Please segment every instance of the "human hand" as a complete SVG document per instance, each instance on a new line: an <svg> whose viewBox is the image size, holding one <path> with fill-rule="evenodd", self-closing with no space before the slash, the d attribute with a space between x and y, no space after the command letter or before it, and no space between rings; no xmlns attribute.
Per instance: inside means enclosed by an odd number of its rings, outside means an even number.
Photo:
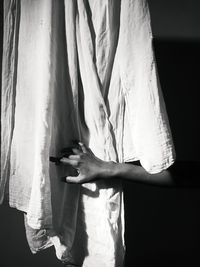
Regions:
<svg viewBox="0 0 200 267"><path fill-rule="evenodd" d="M94 181L94 180L107 177L111 166L110 167L111 162L106 162L101 160L94 155L90 148L89 148L81 142L78 142L78 146L73 147L72 150L73 154L69 155L68 157L64 156L60 159L60 163L67 164L71 166L77 170L78 174L78 176L67 176L66 178L66 182L71 183L80 183L80 184Z"/></svg>

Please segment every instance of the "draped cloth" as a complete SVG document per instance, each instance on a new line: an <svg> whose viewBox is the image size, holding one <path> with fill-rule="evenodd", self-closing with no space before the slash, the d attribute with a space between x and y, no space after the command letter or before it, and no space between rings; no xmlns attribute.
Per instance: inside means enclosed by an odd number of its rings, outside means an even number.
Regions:
<svg viewBox="0 0 200 267"><path fill-rule="evenodd" d="M74 261L82 266L122 266L124 253L124 218L123 195L120 181L112 180L108 182L98 181L80 186L63 184L59 178L71 173L70 167L56 166L49 162L49 156L58 155L61 149L70 145L72 140L80 140L90 147L96 156L107 161L124 162L138 160L149 173L157 173L167 168L174 162L175 153L165 106L157 73L152 43L152 36L148 6L145 0L39 0L4 0L4 31L1 122L2 122L0 200L6 199L11 206L25 212L28 227L36 230L45 229L46 237L42 249L54 244L58 258L66 262Z"/></svg>

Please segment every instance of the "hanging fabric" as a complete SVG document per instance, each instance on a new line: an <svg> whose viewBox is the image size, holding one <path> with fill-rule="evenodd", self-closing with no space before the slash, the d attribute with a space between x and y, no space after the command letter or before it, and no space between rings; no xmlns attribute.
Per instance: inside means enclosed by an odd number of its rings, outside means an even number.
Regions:
<svg viewBox="0 0 200 267"><path fill-rule="evenodd" d="M55 165L49 162L49 157L59 155L61 148L71 146L72 140L80 140L90 147L94 154L101 159L106 161L125 162L139 160L144 168L150 173L157 173L169 167L174 161L175 155L169 123L157 73L153 49L149 10L145 0L40 0L5 0L4 5L4 41L2 87L2 131L0 200L7 199L10 206L24 212L27 237L32 251L36 252L51 245L55 246L57 257L67 263L77 262L79 266L95 266L122 267L124 255L124 214L122 185L120 181L112 180L106 182L101 180L80 186L61 183L60 178L70 174L74 171L69 167ZM38 247L32 244L35 236L40 236Z"/></svg>

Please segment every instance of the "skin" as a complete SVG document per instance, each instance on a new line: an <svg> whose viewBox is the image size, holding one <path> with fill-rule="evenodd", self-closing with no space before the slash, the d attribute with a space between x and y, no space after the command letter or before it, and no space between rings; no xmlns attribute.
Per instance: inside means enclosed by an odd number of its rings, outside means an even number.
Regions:
<svg viewBox="0 0 200 267"><path fill-rule="evenodd" d="M132 181L137 182L156 185L161 186L172 186L176 185L175 180L167 169L159 173L155 174L151 174L146 171L143 167L132 164L120 163L116 163L111 161L107 162L100 159L96 157L93 153L87 146L80 142L79 141L78 146L71 149L73 153L67 157L61 157L60 162L64 164L70 165L75 168L79 172L78 176L66 176L66 183L71 183L80 184L94 181L100 179L109 179L114 178L127 179Z"/></svg>

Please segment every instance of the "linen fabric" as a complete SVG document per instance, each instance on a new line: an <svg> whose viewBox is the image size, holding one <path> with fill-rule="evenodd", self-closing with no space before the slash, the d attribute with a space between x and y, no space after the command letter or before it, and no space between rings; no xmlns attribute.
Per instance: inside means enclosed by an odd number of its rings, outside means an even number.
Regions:
<svg viewBox="0 0 200 267"><path fill-rule="evenodd" d="M37 246L44 248L54 244L58 258L69 263L74 261L81 266L122 266L124 254L124 218L123 195L120 181L111 180L107 182L101 181L90 183L82 186L63 184L59 178L72 173L70 168L49 163L49 156L58 155L61 148L69 146L74 139L80 140L90 147L94 154L102 160L120 162L140 160L142 166L150 173L157 173L169 167L175 161L175 153L168 119L158 77L153 49L149 10L145 0L67 0L63 1L49 0L36 1L32 0L4 0L4 41L2 91L2 130L1 166L2 170L0 192L1 201L7 195L10 206L26 212L26 225L37 232L42 229L47 243L43 242Z"/></svg>

